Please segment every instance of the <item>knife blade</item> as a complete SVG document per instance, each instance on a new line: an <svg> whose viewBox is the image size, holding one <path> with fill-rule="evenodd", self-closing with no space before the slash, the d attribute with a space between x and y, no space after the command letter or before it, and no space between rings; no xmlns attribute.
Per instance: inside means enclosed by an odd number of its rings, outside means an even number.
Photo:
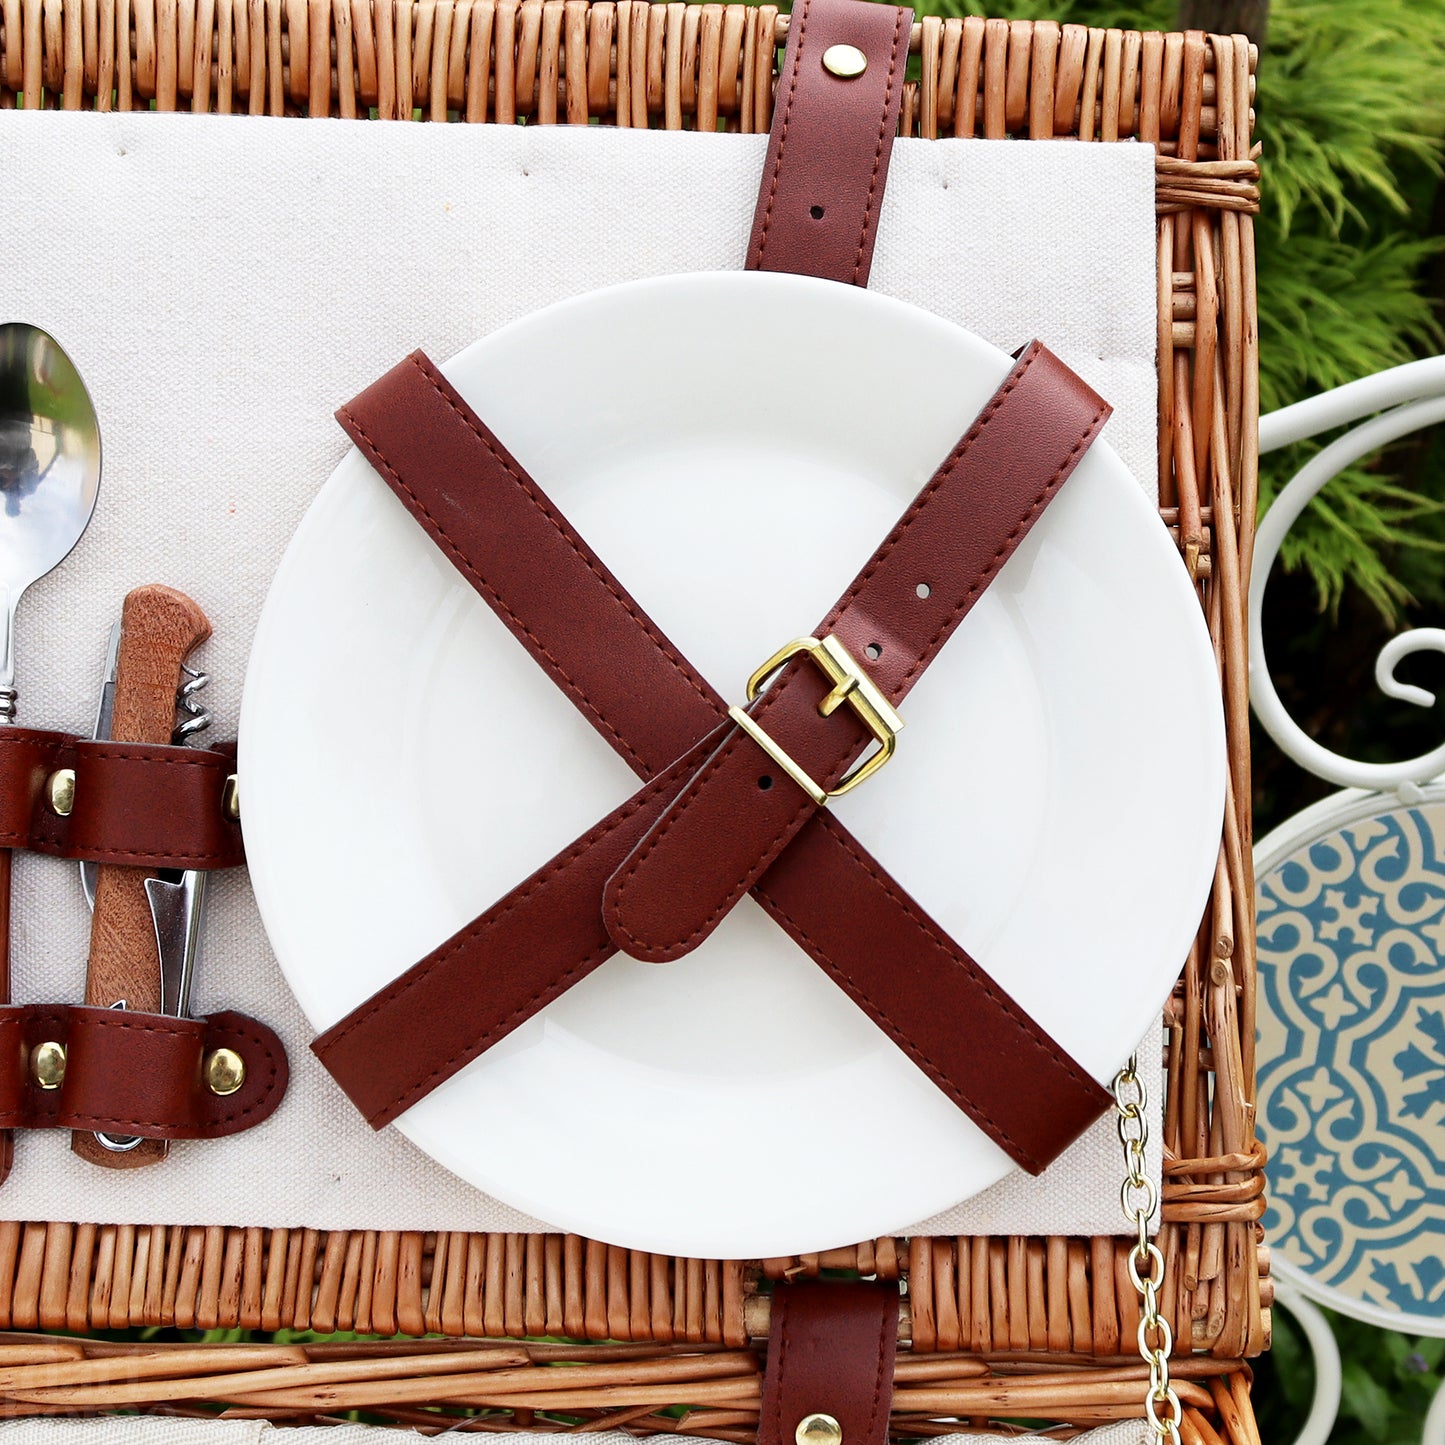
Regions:
<svg viewBox="0 0 1445 1445"><path fill-rule="evenodd" d="M121 623L117 621L110 630L102 685L99 696L96 715L91 735L94 740L111 740L118 652L121 634ZM95 887L99 864L89 860L82 860L79 864L83 889L88 906L93 910L95 902Z"/></svg>

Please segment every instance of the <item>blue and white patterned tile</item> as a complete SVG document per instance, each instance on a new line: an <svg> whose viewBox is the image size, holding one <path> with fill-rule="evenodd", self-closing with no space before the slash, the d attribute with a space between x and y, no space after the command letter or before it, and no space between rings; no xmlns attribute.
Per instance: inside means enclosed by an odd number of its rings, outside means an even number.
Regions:
<svg viewBox="0 0 1445 1445"><path fill-rule="evenodd" d="M1323 1300L1360 1317L1432 1333L1445 1333L1445 796L1433 790L1417 805L1347 793L1287 826L1260 845L1257 908L1259 959L1258 1128L1270 1152L1267 1233L1285 1269Z"/></svg>

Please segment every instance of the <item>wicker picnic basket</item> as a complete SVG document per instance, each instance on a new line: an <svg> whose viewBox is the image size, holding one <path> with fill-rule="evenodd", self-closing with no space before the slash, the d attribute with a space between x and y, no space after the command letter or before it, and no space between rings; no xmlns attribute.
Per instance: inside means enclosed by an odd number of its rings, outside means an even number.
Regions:
<svg viewBox="0 0 1445 1445"><path fill-rule="evenodd" d="M36 1222L0 1224L0 1327L81 1334L142 1325L451 1337L419 1343L161 1346L13 1334L0 1341L0 1414L119 1409L201 1413L197 1401L226 1401L236 1414L315 1423L356 1407L398 1423L444 1426L456 1410L486 1410L479 1428L685 1430L744 1442L756 1433L760 1361L748 1345L767 1334L769 1281L838 1270L906 1280L893 1432L911 1438L1020 1417L1074 1428L1139 1415L1149 1374L1134 1348L1141 1306L1128 1272L1128 1238L885 1238L819 1255L751 1262L660 1258L567 1236L337 1232ZM1162 1312L1172 1328L1183 1437L1191 1445L1255 1445L1247 1359L1268 1347L1271 1292L1261 1230L1264 1155L1254 1136L1254 975L1245 611L1256 495L1255 161L1251 143L1254 52L1242 37L1124 32L1042 23L927 18L913 28L917 73L903 97L903 134L1147 142L1157 150L1160 503L1209 620L1225 695L1231 778L1224 839L1210 907L1167 1010ZM0 106L118 109L665 127L766 132L785 17L774 6L548 0L0 0ZM486 1344L542 1336L603 1344ZM546 1368L558 1360L587 1361L586 1371Z"/></svg>

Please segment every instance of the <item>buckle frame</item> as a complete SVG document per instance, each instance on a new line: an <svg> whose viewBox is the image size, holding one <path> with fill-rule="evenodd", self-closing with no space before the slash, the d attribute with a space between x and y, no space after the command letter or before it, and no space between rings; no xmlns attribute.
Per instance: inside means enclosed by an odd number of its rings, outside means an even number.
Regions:
<svg viewBox="0 0 1445 1445"><path fill-rule="evenodd" d="M751 674L747 686L748 702L755 701L771 678L796 656L807 655L833 685L818 707L819 715L829 717L847 702L880 746L860 760L831 791L822 787L740 707L729 707L729 716L820 807L845 794L879 771L895 753L897 735L906 723L835 634L819 639L808 635L788 642Z"/></svg>

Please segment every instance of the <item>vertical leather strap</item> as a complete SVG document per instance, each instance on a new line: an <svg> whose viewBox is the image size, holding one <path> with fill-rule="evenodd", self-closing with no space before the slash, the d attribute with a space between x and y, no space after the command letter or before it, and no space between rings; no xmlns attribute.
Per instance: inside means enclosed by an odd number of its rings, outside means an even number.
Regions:
<svg viewBox="0 0 1445 1445"><path fill-rule="evenodd" d="M805 274L861 286L867 283L893 139L897 131L912 19L912 9L859 0L802 0L793 11L746 268ZM850 75L860 54L865 67Z"/></svg>
<svg viewBox="0 0 1445 1445"><path fill-rule="evenodd" d="M829 1415L841 1428L841 1445L887 1445L893 1390L899 1295L895 1284L852 1282L781 1283L773 1290L770 1337L759 1424L758 1445L797 1445L799 1425L812 1415Z"/></svg>

